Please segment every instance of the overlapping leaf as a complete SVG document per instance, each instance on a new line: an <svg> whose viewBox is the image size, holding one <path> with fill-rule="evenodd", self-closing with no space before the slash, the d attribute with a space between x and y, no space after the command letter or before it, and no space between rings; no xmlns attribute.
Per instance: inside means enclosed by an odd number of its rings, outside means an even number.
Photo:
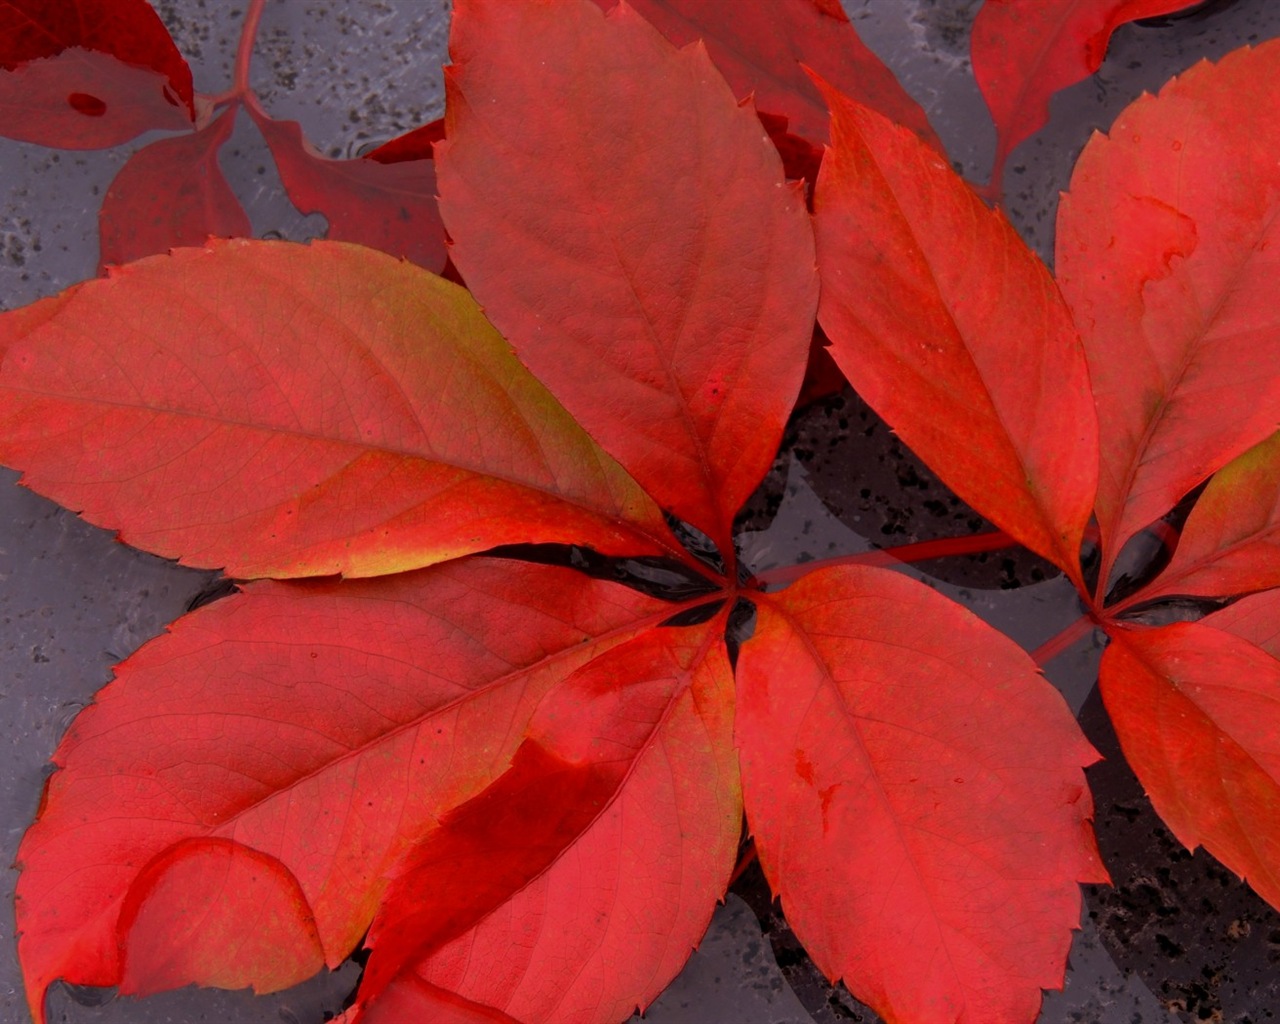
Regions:
<svg viewBox="0 0 1280 1024"><path fill-rule="evenodd" d="M194 117L192 73L154 9L144 0L4 0L0 5L0 135L38 144L69 149L94 149L116 145L150 129L188 129Z"/></svg>
<svg viewBox="0 0 1280 1024"><path fill-rule="evenodd" d="M1280 119L1239 114L1280 108L1280 41L1227 54L1217 66L1201 63L1164 87L1157 98L1142 97L1121 115L1108 136L1095 135L1080 158L1059 210L1056 264L1059 281L1085 343L1103 442L1097 506L1104 551L1103 581L1125 541L1173 507L1196 484L1273 433L1280 420L1280 310L1275 301L1275 283L1280 273Z"/></svg>
<svg viewBox="0 0 1280 1024"><path fill-rule="evenodd" d="M578 1022L619 1020L652 1001L677 973L705 930L733 866L742 815L733 742L733 680L722 638L725 613L699 628L653 630L602 655L549 693L530 722L527 739L506 776L469 804L450 814L398 871L366 940L372 949L354 1021L396 1019L441 1019L443 1000L527 1020Z"/></svg>
<svg viewBox="0 0 1280 1024"><path fill-rule="evenodd" d="M912 130L940 152L944 151L921 107L909 96L892 73L862 41L837 0L662 0L627 0L634 9L678 47L700 39L737 97L753 96L757 109L786 119L786 131L819 150L828 137L828 120L825 103L802 66L812 69L843 92ZM605 11L614 8L618 0L596 0Z"/></svg>
<svg viewBox="0 0 1280 1024"><path fill-rule="evenodd" d="M974 75L995 121L998 138L990 189L998 196L1006 160L1012 150L1048 122L1050 97L1058 91L1087 77L1101 66L1112 32L1124 23L1186 8L1201 0L987 0L980 7L972 29L971 56Z"/></svg>
<svg viewBox="0 0 1280 1024"><path fill-rule="evenodd" d="M823 84L832 112L832 147L823 162L815 193L815 229L823 288L819 317L836 361L862 397L957 494L1024 545L1052 560L1079 582L1079 549L1092 506L1097 472L1097 429L1083 352L1068 313L1050 275L1000 213L990 211L936 154L909 132Z"/></svg>
<svg viewBox="0 0 1280 1024"><path fill-rule="evenodd" d="M656 507L516 360L465 291L410 265L359 246L236 241L150 258L0 318L0 459L25 471L24 482L141 548L243 577L329 574L368 575L409 569L505 543L557 541L590 545L613 554L659 553L675 546Z"/></svg>
<svg viewBox="0 0 1280 1024"><path fill-rule="evenodd" d="M705 532L730 559L732 519L770 464L802 378L817 290L811 235L801 194L785 185L778 157L751 110L741 108L700 45L679 52L623 3L606 18L590 0L553 5L464 0L455 6L447 90L446 141L437 146L442 214L455 243L451 256L488 315L526 363L586 428L668 510Z"/></svg>
<svg viewBox="0 0 1280 1024"><path fill-rule="evenodd" d="M268 143L291 201L304 213L321 213L328 221L327 239L365 245L409 260L433 272L440 272L445 266L445 238L437 204L435 167L431 160L329 159L318 153L305 138L298 122L273 120L250 107L254 119Z"/></svg>
<svg viewBox="0 0 1280 1024"><path fill-rule="evenodd" d="M1203 623L1236 635L1263 649L1276 658L1280 658L1280 590L1272 589L1239 600L1205 618Z"/></svg>
<svg viewBox="0 0 1280 1024"><path fill-rule="evenodd" d="M1228 597L1280 586L1280 434L1276 434L1243 454L1217 472L1198 499L1184 527L1172 560L1154 583L1143 591L1144 599L1182 595Z"/></svg>
<svg viewBox="0 0 1280 1024"><path fill-rule="evenodd" d="M411 130L365 153L363 158L389 164L410 160L431 159L434 155L434 145L444 139L444 126L443 117Z"/></svg>
<svg viewBox="0 0 1280 1024"><path fill-rule="evenodd" d="M200 131L154 142L136 152L125 164L108 188L99 212L100 238L100 271L108 264L124 263L176 247L201 245L210 237L246 237L252 233L251 223L217 164L219 147L231 136L236 112L233 107Z"/></svg>
<svg viewBox="0 0 1280 1024"><path fill-rule="evenodd" d="M20 945L32 1008L40 1022L44 990L54 978L139 992L193 982L270 989L286 986L348 955L372 919L397 858L439 826L443 817L505 774L541 697L599 654L656 625L671 606L566 570L476 558L416 573L364 581L263 582L186 617L119 667L116 680L78 717L60 746L40 818L23 839L18 897ZM668 767L697 728L687 694L650 744L650 776ZM703 805L672 798L682 821L701 836L716 831L709 819L685 820ZM597 693L599 706L612 707L608 694ZM708 724L728 712L708 709Z"/></svg>
<svg viewBox="0 0 1280 1024"><path fill-rule="evenodd" d="M1015 644L927 587L885 570L849 567L815 572L786 590L760 599L757 629L740 654L736 736L741 758L747 819L765 872L794 930L821 968L890 1021L1032 1021L1044 988L1060 986L1066 952L1081 909L1077 880L1106 880L1089 828L1093 807L1081 768L1097 758L1060 697Z"/></svg>
<svg viewBox="0 0 1280 1024"><path fill-rule="evenodd" d="M1269 903L1280 908L1280 660L1247 640L1203 623L1179 623L1156 629L1114 631L1100 668L1101 691L1125 756L1160 815L1179 840L1191 850L1200 845L1247 881Z"/></svg>

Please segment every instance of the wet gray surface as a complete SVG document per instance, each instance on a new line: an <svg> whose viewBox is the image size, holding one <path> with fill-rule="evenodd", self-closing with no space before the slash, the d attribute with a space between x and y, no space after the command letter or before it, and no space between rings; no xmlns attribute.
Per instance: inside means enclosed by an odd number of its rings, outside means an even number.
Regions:
<svg viewBox="0 0 1280 1024"><path fill-rule="evenodd" d="M1180 849L1158 822L1116 752L1092 687L1098 644L1087 640L1048 668L1108 761L1093 771L1100 840L1117 888L1090 887L1065 991L1047 995L1042 1023L1157 1024L1176 1021L1268 1022L1280 1006L1280 919L1207 857ZM0 809L6 865L35 810L45 766L63 729L110 675L110 667L180 614L211 578L128 549L13 484L14 474L0 472ZM445 26L442 10L427 2L317 3L292 0L267 5L253 81L270 113L299 120L321 152L344 157L438 115ZM830 397L795 422L767 494L754 503L748 526L747 550L763 565L970 530L972 517L848 395ZM1010 215L1029 240L1048 256L1056 198L1090 129L1104 128L1141 89L1151 90L1201 56L1216 57L1242 43L1280 35L1280 5L1273 0L1211 4L1204 17L1121 29L1101 74L1057 97L1050 126L1012 154L1007 177ZM747 875L717 915L699 952L647 1016L653 1021L767 1024L876 1020L874 1015L820 978L770 904L758 878ZM96 153L61 153L0 139L0 305L14 307L93 274L96 263L96 213L105 186L133 147ZM926 108L960 168L982 181L995 137L967 67L967 27L978 4L972 0L855 0L846 4L860 31ZM81 1023L314 1022L339 1009L358 972L351 966L276 997L186 990L137 1002L57 985L50 997L50 1020ZM926 565L936 585L1032 648L1078 614L1073 592L1035 560L995 553L958 563ZM323 231L322 218L300 216L283 197L265 148L244 117L222 163L258 230L300 240ZM228 85L240 5L212 0L175 0L157 4L195 70L197 89L214 92ZM0 1020L25 1021L8 909L0 919ZM1 898L11 907L15 873L6 871Z"/></svg>

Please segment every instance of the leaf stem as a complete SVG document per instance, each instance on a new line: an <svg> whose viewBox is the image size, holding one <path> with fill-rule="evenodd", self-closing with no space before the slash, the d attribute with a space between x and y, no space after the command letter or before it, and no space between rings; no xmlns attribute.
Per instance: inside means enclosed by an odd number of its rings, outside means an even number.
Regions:
<svg viewBox="0 0 1280 1024"><path fill-rule="evenodd" d="M1066 650L1079 640L1090 633L1097 624L1093 616L1086 612L1058 633L1032 651L1030 656L1037 666L1042 667Z"/></svg>
<svg viewBox="0 0 1280 1024"><path fill-rule="evenodd" d="M759 586L789 584L817 569L843 565L893 566L897 564L918 562L945 556L971 554L1003 549L1018 544L1014 539L1002 531L997 530L961 537L941 538L854 554L804 562L797 565L773 568L754 575L753 582Z"/></svg>
<svg viewBox="0 0 1280 1024"><path fill-rule="evenodd" d="M238 43L233 86L241 95L248 95L251 91L249 77L250 65L261 19L265 6L265 0L250 0L249 6Z"/></svg>
<svg viewBox="0 0 1280 1024"><path fill-rule="evenodd" d="M252 107L257 108L256 98L250 86L249 72L256 39L266 0L250 0L242 26L235 59L233 82L232 87L224 92L205 97L210 108L239 100Z"/></svg>

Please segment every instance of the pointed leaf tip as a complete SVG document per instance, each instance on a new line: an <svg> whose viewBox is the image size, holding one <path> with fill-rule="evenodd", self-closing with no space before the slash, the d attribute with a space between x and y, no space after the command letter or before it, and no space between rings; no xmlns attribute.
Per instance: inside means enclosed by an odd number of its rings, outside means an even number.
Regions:
<svg viewBox="0 0 1280 1024"><path fill-rule="evenodd" d="M987 0L979 9L971 34L971 58L974 75L996 125L997 145L989 190L999 195L1005 163L1012 150L1047 123L1051 96L1095 72L1101 66L1113 31L1125 23L1194 6L1202 0Z"/></svg>
<svg viewBox="0 0 1280 1024"><path fill-rule="evenodd" d="M755 107L766 116L785 118L788 133L819 152L828 138L828 115L801 67L807 65L819 70L848 94L911 129L940 153L944 151L922 108L911 98L888 67L865 45L837 0L774 0L770 3L744 3L739 0L631 0L630 4L677 47L697 38L704 40L712 60L737 96L755 95ZM607 10L614 0L596 0Z"/></svg>

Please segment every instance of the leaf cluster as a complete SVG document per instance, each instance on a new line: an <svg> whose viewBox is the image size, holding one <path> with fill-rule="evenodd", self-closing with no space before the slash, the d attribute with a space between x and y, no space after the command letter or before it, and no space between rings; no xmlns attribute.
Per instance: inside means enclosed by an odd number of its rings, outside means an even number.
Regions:
<svg viewBox="0 0 1280 1024"><path fill-rule="evenodd" d="M943 481L1001 533L1061 569L1108 640L1099 687L1127 759L1176 837L1208 851L1280 907L1280 434L1280 320L1274 300L1280 184L1280 122L1254 112L1280 110L1280 43L1264 43L1191 68L1087 143L1060 207L1052 275L995 208L1007 154L1043 124L1048 95L1095 69L1117 24L1188 7L1170 0L1006 0L984 4L973 30L973 64L1000 131L995 177L979 191L956 176L927 120L829 0L742 6L730 0L455 0L445 116L357 160L329 161L257 101L247 73L263 0L250 4L231 89L202 97L164 26L144 2L12 0L0 19L0 132L47 146L102 148L157 126L184 130L134 153L103 204L103 276L0 316L0 458L30 486L140 548L240 580L239 592L187 615L128 659L67 732L19 857L18 944L35 1020L55 979L143 994L193 983L273 992L363 950L368 962L343 1021L614 1021L652 1002L686 961L738 866L753 856L814 962L890 1022L1033 1021L1044 989L1059 986L1084 883L1105 881L1083 769L1097 757L1034 659L998 631L918 581L857 556L759 572L740 558L734 521L767 472L818 351ZM329 239L305 245L254 240L216 159L242 111L265 136L293 202L328 217ZM1140 536L1155 533L1167 554L1135 576L1120 569ZM1145 625L1144 612L1189 605L1210 615L1165 626Z"/></svg>

